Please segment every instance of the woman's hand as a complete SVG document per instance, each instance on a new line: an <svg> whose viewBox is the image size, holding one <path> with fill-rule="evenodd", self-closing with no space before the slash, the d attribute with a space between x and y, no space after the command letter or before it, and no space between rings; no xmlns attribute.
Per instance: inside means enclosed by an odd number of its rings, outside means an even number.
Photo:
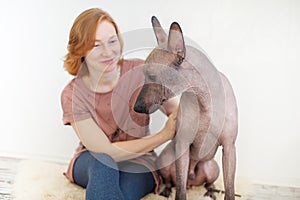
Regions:
<svg viewBox="0 0 300 200"><path fill-rule="evenodd" d="M166 123L164 127L164 131L167 136L169 140L173 139L176 133L176 124L177 118L178 108L176 109L170 114Z"/></svg>

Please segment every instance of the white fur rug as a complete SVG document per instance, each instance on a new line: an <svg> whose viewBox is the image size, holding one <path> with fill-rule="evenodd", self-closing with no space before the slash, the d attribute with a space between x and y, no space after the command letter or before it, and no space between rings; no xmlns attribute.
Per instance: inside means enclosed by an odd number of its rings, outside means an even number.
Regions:
<svg viewBox="0 0 300 200"><path fill-rule="evenodd" d="M77 185L71 183L64 177L62 173L66 170L66 165L41 161L29 160L23 160L18 165L17 172L15 181L13 191L14 200L85 200L85 190ZM250 189L250 185L249 181L238 179L236 181L236 193L242 195L242 197L237 197L236 200L242 200L246 198L249 193ZM202 196L206 191L204 187L200 186L201 187L194 187L190 191L189 189L187 195L187 199L192 200L210 200L211 198ZM167 198L158 195L150 194L143 198L143 200L166 200ZM220 178L216 183L216 189L223 189L223 184ZM225 196L221 193L216 194L218 200L223 200ZM175 191L173 189L172 195L169 199L174 199L175 195Z"/></svg>

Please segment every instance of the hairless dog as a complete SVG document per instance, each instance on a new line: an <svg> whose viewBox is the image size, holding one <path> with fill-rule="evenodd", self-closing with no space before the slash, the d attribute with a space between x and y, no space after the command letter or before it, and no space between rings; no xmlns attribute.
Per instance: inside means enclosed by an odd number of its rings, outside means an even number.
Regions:
<svg viewBox="0 0 300 200"><path fill-rule="evenodd" d="M236 166L236 150L235 145L238 129L237 107L234 92L228 80L225 75L218 71L204 53L195 47L186 44L179 24L175 22L171 24L168 36L164 31L156 17L152 16L152 23L153 27L158 43L158 47L154 48L147 58L143 67L143 71L145 78L145 82L141 91L136 101L134 108L136 112L147 113L152 113L159 109L162 104L167 100L175 96L181 95L180 99L178 115L177 114L176 136L163 151L160 155L157 161L161 173L166 182L166 187L171 187L171 183L176 183L176 200L185 200L187 186L201 184L205 181L209 186L215 181L219 173L219 169L216 163L213 159L219 146L222 146L222 163L225 194L224 200L235 200L235 195L234 186ZM176 177L174 174L176 170Z"/></svg>

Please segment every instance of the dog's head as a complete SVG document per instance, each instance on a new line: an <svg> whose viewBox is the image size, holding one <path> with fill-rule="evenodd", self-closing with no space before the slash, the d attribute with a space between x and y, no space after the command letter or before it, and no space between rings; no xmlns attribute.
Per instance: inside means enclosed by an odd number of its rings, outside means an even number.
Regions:
<svg viewBox="0 0 300 200"><path fill-rule="evenodd" d="M160 24L156 17L152 16L152 24L154 31L158 44L157 48L154 48L147 58L145 64L143 68L143 72L145 77L145 81L142 89L139 95L135 104L134 109L136 112L145 113L149 114L155 112L168 99L177 95L181 92L182 88L183 77L179 74L180 66L184 60L186 52L184 40L181 28L177 22L173 22L170 27L168 37L163 29Z"/></svg>

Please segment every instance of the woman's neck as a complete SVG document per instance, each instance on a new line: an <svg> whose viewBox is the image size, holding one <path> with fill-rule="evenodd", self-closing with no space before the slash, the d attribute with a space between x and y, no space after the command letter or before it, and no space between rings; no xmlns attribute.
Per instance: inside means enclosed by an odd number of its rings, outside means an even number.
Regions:
<svg viewBox="0 0 300 200"><path fill-rule="evenodd" d="M101 71L92 72L90 71L87 76L87 83L90 87L91 90L95 92L103 93L111 91L117 84L119 80L120 76L120 66L116 66L114 70L109 72L99 72Z"/></svg>

